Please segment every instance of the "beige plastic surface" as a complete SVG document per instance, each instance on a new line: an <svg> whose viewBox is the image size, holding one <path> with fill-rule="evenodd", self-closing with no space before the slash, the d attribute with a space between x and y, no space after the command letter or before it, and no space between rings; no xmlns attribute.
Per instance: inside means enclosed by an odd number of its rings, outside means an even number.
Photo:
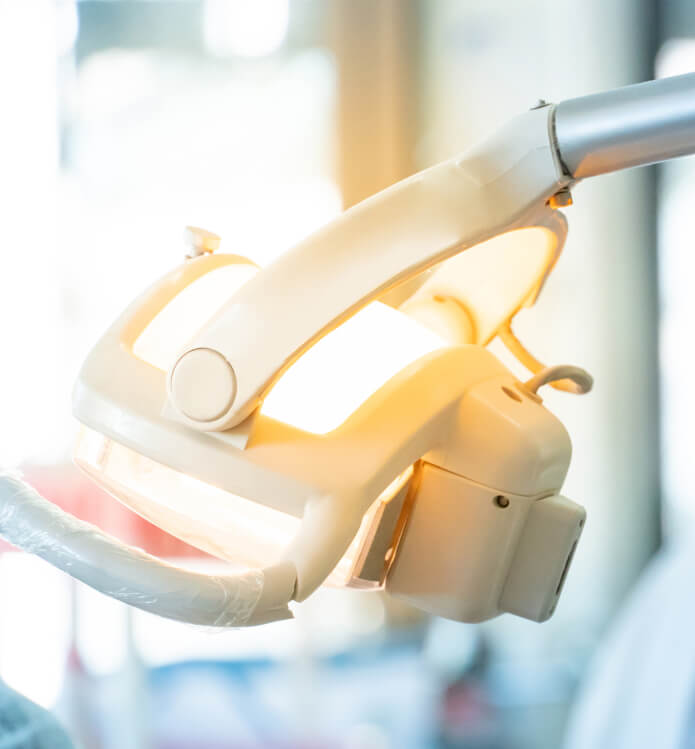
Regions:
<svg viewBox="0 0 695 749"><path fill-rule="evenodd" d="M418 485L408 523L386 581L387 592L419 608L457 621L480 622L507 612L540 622L549 618L555 609L584 524L585 512L580 506L561 496L531 497L497 492L490 488L426 464L418 477Z"/></svg>
<svg viewBox="0 0 695 749"><path fill-rule="evenodd" d="M222 311L209 322L181 352L182 359L193 348L208 348L219 352L230 364L235 374L236 394L227 393L232 404L222 417L203 421L185 415L172 366L167 384L174 409L188 426L207 431L229 429L251 415L280 374L315 341L374 298L441 261L494 236L516 229L552 224L546 201L568 183L556 161L549 132L549 107L524 113L510 122L487 141L458 158L442 163L399 183L357 205L289 251L235 293ZM201 389L208 386L207 380L201 378Z"/></svg>
<svg viewBox="0 0 695 749"><path fill-rule="evenodd" d="M453 300L465 313L471 330L460 331L454 326L445 334L452 343L477 343L485 345L496 335L505 322L513 318L520 309L534 302L547 276L553 267L566 238L567 228L564 216L557 212L550 212L544 218L545 224L503 233L473 247L441 264L400 309L423 320L423 306L428 305L430 315L448 313L442 306L441 300Z"/></svg>
<svg viewBox="0 0 695 749"><path fill-rule="evenodd" d="M509 503L504 509L495 503L496 490L430 465L424 465L408 524L386 582L387 592L419 608L458 621L477 622L486 620L501 614L499 601L512 558L522 533L528 512L535 499L527 496L504 494Z"/></svg>
<svg viewBox="0 0 695 749"><path fill-rule="evenodd" d="M196 348L186 353L179 362L172 376L172 386L176 389L179 407L185 415L198 421L206 422L213 421L224 414L233 401L236 391L236 381L234 371L225 359L218 352L204 348Z"/></svg>
<svg viewBox="0 0 695 749"><path fill-rule="evenodd" d="M500 600L500 607L505 611L540 622L547 620L554 611L581 535L586 517L585 509L562 496L557 495L542 499L532 505L525 524L521 540L515 552Z"/></svg>
<svg viewBox="0 0 695 749"><path fill-rule="evenodd" d="M459 621L476 622L492 618L506 610L539 620L548 616L563 565L572 546L542 512L543 521L532 528L533 542L527 539L527 519L542 498L555 493L550 487L561 487L569 464L571 446L565 428L543 407L539 399L502 376L474 383L463 395L457 409L454 432L450 434L444 450L430 452L416 478L411 512L386 581L386 591L424 610ZM519 568L515 582L504 587L511 569Z"/></svg>
<svg viewBox="0 0 695 749"><path fill-rule="evenodd" d="M141 309L152 309L152 295L162 301L160 285L170 286L170 279L155 287L108 332L86 361L75 390L74 406L77 417L91 428L153 460L231 493L303 520L284 555L297 568L297 600L303 599L325 580L357 534L366 511L393 480L422 458L497 488L523 494L557 490L563 481L569 457L569 443L561 426L551 414L530 399L517 412L516 423L501 415L499 422L508 432L507 442L481 434L478 425L484 396L496 407L519 407L501 390L501 382L512 388L516 381L491 353L478 346L460 346L437 350L406 367L369 398L342 426L325 436L302 432L260 415L248 427L245 441L236 432L208 434L193 430L166 415L165 373L135 357L124 343L124 330L137 337L133 321L141 328L150 318ZM203 257L188 264L173 276L182 285L181 275L199 273L195 265L214 258ZM476 383L490 382L488 396L483 389L469 399L463 397ZM499 460L502 444L513 462ZM164 518L151 518L169 530L172 524Z"/></svg>
<svg viewBox="0 0 695 749"><path fill-rule="evenodd" d="M389 486L420 460L492 491L529 499L558 492L567 469L571 447L563 426L535 399L506 395L520 384L494 356L480 346L438 347L410 363L381 385L338 426L324 434L307 432L269 417L256 408L278 377L318 340L379 295L463 249L501 233L530 228L542 247L525 281L528 288L493 313L501 324L538 291L564 240L565 222L545 204L562 183L548 143L546 112L524 114L478 148L396 186L358 206L258 274L249 262L232 256L203 254L166 276L126 310L92 351L81 372L74 393L74 412L82 422L114 443L218 490L223 504L225 492L300 521L278 560L296 572L296 584L287 595L302 601L326 580L360 532L366 512ZM232 366L236 396L225 416L209 418L224 398L224 384L217 388L210 404L195 398L196 367L183 381L194 415L201 402L204 422L184 414L170 402L171 377L144 359L145 340L156 348L165 331L157 326L158 313L168 304L181 308L180 346L182 354L204 347L223 357ZM201 331L190 320L182 303L194 280L223 267L231 274L230 301ZM174 512L163 491L160 514L149 519L182 536L187 514L194 524L197 511L193 501L188 511ZM471 612L492 610L480 600L467 602ZM481 329L478 309L465 313ZM237 270L246 268L244 284L238 285ZM370 559L370 569L378 569L378 560ZM369 358L356 364L370 368ZM487 295L471 306L484 305ZM466 322L454 323L465 332Z"/></svg>

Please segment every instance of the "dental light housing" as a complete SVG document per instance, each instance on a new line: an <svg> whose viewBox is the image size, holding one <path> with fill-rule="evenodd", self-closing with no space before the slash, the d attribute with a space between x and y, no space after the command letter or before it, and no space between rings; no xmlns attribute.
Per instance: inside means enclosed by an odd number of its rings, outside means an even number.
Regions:
<svg viewBox="0 0 695 749"><path fill-rule="evenodd" d="M82 368L74 393L74 412L83 425L76 451L77 463L120 501L168 532L229 563L224 576L195 575L133 550L54 509L15 479L5 479L6 502L0 509L0 532L16 544L36 552L110 595L172 618L228 626L258 624L290 616L289 602L303 600L323 584L384 591L422 610L461 621L483 621L507 611L540 622L553 613L584 524L585 510L561 495L572 449L566 429L541 401L543 384L581 393L592 387L590 375L573 366L546 367L521 344L511 328L515 314L536 300L563 247L567 229L560 207L571 203L570 187L581 177L695 151L695 76L686 76L527 111L467 153L418 174L357 205L262 270L245 258L220 252L218 237L190 227L190 255L131 304L97 344ZM532 373L522 383L486 347L497 335Z"/></svg>

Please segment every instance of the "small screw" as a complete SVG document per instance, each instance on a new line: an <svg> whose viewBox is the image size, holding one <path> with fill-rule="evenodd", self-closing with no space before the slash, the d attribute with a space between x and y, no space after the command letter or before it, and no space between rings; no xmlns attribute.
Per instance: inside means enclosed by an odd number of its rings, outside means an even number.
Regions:
<svg viewBox="0 0 695 749"><path fill-rule="evenodd" d="M563 188L551 197L548 202L549 206L553 209L557 209L563 207L567 207L572 205L573 201L571 193L568 188Z"/></svg>
<svg viewBox="0 0 695 749"><path fill-rule="evenodd" d="M535 104L530 107L530 110L534 110L542 108L546 106L548 106L548 102L546 100L542 99L538 99Z"/></svg>
<svg viewBox="0 0 695 749"><path fill-rule="evenodd" d="M193 226L186 226L184 233L184 241L189 251L187 255L188 258L194 258L207 253L212 253L219 248L221 240L219 236L207 230Z"/></svg>
<svg viewBox="0 0 695 749"><path fill-rule="evenodd" d="M511 501L506 497L502 495L498 495L494 497L494 502L496 506L503 509L508 507Z"/></svg>

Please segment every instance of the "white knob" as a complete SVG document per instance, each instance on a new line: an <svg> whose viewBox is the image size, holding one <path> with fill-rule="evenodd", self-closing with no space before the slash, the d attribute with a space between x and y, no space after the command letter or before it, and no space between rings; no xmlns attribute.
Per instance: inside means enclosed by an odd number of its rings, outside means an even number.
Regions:
<svg viewBox="0 0 695 749"><path fill-rule="evenodd" d="M236 377L232 367L222 355L212 349L200 348L188 352L181 357L173 369L170 383L172 402L183 414L196 421L205 422L213 421L224 415L233 403L236 393Z"/></svg>
<svg viewBox="0 0 695 749"><path fill-rule="evenodd" d="M188 251L186 256L193 258L206 253L211 253L215 251L219 248L221 242L221 238L212 232L199 227L191 226L186 226L184 232L184 240Z"/></svg>

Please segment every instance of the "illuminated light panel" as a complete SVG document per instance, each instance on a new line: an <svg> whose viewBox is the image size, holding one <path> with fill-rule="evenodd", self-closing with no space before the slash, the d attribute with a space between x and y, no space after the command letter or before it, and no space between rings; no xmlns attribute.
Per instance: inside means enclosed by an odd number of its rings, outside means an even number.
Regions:
<svg viewBox="0 0 695 749"><path fill-rule="evenodd" d="M302 430L317 434L325 434L339 427L376 391L410 363L433 351L450 344L431 330L405 314L380 302L372 302L318 341L285 371L265 398L261 411L272 418ZM504 322L526 301L539 284L556 248L555 234L544 227L532 227L502 234L465 251L444 263L422 290L452 296L462 304L474 320L477 342L486 343ZM254 265L238 263L212 270L183 289L151 322L136 340L133 349L137 356L166 372L183 348L220 309L234 292L258 271Z"/></svg>
<svg viewBox="0 0 695 749"><path fill-rule="evenodd" d="M164 530L218 557L246 567L269 564L279 559L299 528L300 519L213 486L158 463L84 427L76 450L76 461L119 500ZM401 312L379 302L372 302L318 341L286 370L267 396L261 412L277 420L309 432L326 433L338 427L395 374L422 356L447 345L439 336ZM509 233L463 253L446 264L461 275L451 279L456 297L466 295L467 306L474 308L477 324L499 325L505 317L526 300L539 281L554 249L554 234L544 229L530 229ZM232 294L257 272L256 266L239 262L213 269L184 288L151 320L134 343L133 351L139 358L166 372L189 340L226 304ZM367 512L357 535L330 577L330 583L340 585L359 584L352 578L356 562L382 509L410 477L410 468L378 497Z"/></svg>
<svg viewBox="0 0 695 749"><path fill-rule="evenodd" d="M280 559L283 552L297 533L301 519L216 487L156 462L86 427L81 427L75 450L75 462L118 500L156 526L198 548L242 568L265 566ZM351 583L355 562L365 543L370 541L370 530L380 508L392 499L413 474L410 466L380 494L365 515L357 535L329 578L329 584L339 586Z"/></svg>
<svg viewBox="0 0 695 749"><path fill-rule="evenodd" d="M262 413L302 430L320 434L329 432L341 425L364 401L407 365L430 352L447 345L440 337L404 314L380 302L373 302L317 342L284 373L267 396L262 407ZM238 288L257 272L257 267L247 264L233 264L212 270L187 286L162 309L135 341L133 351L137 357L166 372L189 340L212 318Z"/></svg>
<svg viewBox="0 0 695 749"><path fill-rule="evenodd" d="M223 490L156 462L84 426L80 432L75 452L75 462L119 500L143 517L173 535L213 555L245 567L254 567L274 561L296 533L300 519Z"/></svg>
<svg viewBox="0 0 695 749"><path fill-rule="evenodd" d="M261 410L268 416L306 431L321 434L329 432L338 427L377 390L406 366L425 355L448 344L435 334L402 313L382 303L372 302L330 333L320 339L285 372L266 397Z"/></svg>

